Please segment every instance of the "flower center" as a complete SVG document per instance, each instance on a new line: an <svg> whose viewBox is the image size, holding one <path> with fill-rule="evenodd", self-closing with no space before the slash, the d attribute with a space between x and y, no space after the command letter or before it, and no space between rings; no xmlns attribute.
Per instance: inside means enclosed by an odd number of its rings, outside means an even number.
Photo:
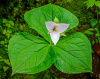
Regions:
<svg viewBox="0 0 100 79"><path fill-rule="evenodd" d="M55 31L53 32L58 31L57 26L53 26L52 32L53 31Z"/></svg>

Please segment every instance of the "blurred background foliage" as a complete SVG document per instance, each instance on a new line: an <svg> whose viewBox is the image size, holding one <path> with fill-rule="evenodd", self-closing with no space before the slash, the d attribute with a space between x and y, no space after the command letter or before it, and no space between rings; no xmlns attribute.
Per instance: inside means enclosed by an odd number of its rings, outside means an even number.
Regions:
<svg viewBox="0 0 100 79"><path fill-rule="evenodd" d="M78 17L79 21L79 25L66 33L66 35L69 34L76 32L81 32L87 35L90 40L92 45L93 45L94 45L95 41L94 42L93 44L92 44L92 43L95 38L92 38L94 33L92 29L92 32L84 32L91 28L91 26L91 25L95 26L97 22L97 19L92 21L90 20L97 17L97 13L95 13L95 9L96 9L95 5L87 9L87 7L84 2L88 0L0 0L0 79L90 79L91 76L88 74L81 74L73 75L65 74L56 69L53 65L48 69L40 73L32 75L22 74L17 74L11 77L11 75L12 69L11 71L11 66L8 55L8 43L11 37L15 34L19 32L25 32L30 33L37 36L41 36L34 30L29 28L27 23L25 22L24 17L24 13L27 11L50 3L58 5L68 10ZM98 74L92 73L93 77L93 78L98 79L98 76L95 76ZM99 28L95 29L98 33L99 35L99 30L96 30ZM92 27L93 30L95 28L93 27ZM100 15L98 15L99 16L100 18ZM98 35L97 38L99 37Z"/></svg>

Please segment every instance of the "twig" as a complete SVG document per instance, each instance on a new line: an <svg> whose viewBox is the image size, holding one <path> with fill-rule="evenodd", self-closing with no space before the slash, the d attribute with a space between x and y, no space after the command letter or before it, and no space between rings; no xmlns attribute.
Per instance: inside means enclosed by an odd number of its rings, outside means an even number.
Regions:
<svg viewBox="0 0 100 79"><path fill-rule="evenodd" d="M55 3L59 0L57 0L52 4L57 4Z"/></svg>

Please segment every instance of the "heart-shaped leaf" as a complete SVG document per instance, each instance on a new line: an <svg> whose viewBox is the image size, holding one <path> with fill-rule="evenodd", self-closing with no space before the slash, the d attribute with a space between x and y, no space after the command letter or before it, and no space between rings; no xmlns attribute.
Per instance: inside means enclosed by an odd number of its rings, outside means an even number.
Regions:
<svg viewBox="0 0 100 79"><path fill-rule="evenodd" d="M50 42L51 41L50 38L50 34L49 36L48 31L45 24L46 21L54 21L55 16L56 17L59 19L59 23L63 23L70 24L69 28L66 30L69 30L78 25L78 21L77 17L67 10L63 8L56 5L51 4L47 4L49 5L46 5L42 7L37 8L29 11L25 13L24 17L26 21L29 25L29 27L33 28L34 29L47 40Z"/></svg>
<svg viewBox="0 0 100 79"><path fill-rule="evenodd" d="M19 73L23 73L32 74L37 73L46 69L52 65L56 59L55 53L53 51L51 46L49 46L49 43L45 40L39 37L34 36L23 32L22 34L21 32L13 36L10 40L8 48L10 61L11 61L12 69L12 74Z"/></svg>
<svg viewBox="0 0 100 79"><path fill-rule="evenodd" d="M55 63L54 63L57 68L58 69L63 72L66 73L74 74L78 73L87 72L91 72L92 70L92 60L91 49L91 45L89 41L84 34L80 33L76 33L72 34L66 37L60 39L56 46L53 46L54 49L57 55L57 59Z"/></svg>

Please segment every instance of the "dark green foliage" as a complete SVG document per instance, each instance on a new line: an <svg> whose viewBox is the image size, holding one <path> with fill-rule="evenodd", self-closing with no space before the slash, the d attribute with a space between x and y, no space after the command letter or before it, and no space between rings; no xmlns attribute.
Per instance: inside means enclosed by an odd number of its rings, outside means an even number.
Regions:
<svg viewBox="0 0 100 79"><path fill-rule="evenodd" d="M97 19L91 19L90 22L90 26L93 27L97 24Z"/></svg>
<svg viewBox="0 0 100 79"><path fill-rule="evenodd" d="M96 43L100 43L100 31L99 30L100 30L99 12L100 12L99 8L100 9L100 1L97 0L88 0L84 2L86 3L87 9L91 7L92 8L92 11L94 9L94 14L96 13L96 17L94 15L93 18L90 20L90 26L91 28L88 29L88 30L85 31L84 33L87 34L88 36L91 36L89 38L91 42L92 45L96 44ZM95 19L96 18L96 19Z"/></svg>
<svg viewBox="0 0 100 79"><path fill-rule="evenodd" d="M3 0L1 1L0 2L0 17L1 19L3 15L4 18L6 18L10 16L11 18L11 16L15 16L17 12L18 13L19 13L25 10L26 9L28 9L28 7L34 7L34 1L36 0ZM8 16L8 15L9 15L9 16Z"/></svg>

